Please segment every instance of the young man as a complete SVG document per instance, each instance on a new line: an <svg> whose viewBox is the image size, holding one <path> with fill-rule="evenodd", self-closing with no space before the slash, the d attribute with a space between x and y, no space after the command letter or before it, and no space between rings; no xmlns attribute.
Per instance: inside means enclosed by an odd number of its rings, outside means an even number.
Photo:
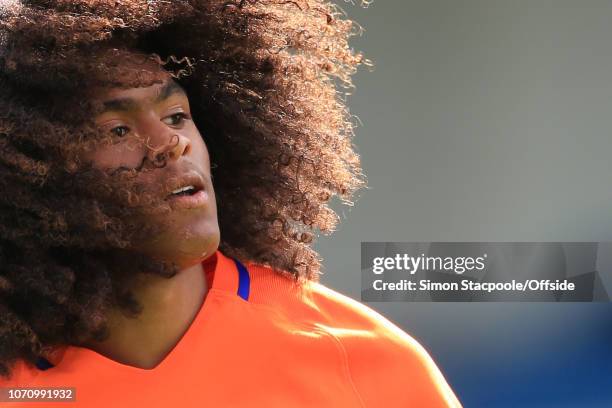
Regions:
<svg viewBox="0 0 612 408"><path fill-rule="evenodd" d="M0 182L4 193L0 199L0 356L5 402L22 395L14 391L28 387L66 389L43 402L13 399L12 406L66 406L60 399L74 397L69 406L90 407L242 406L263 407L456 407L461 406L431 358L419 344L376 312L318 283L319 259L310 246L313 230L331 231L338 220L326 204L335 193L346 199L363 184L358 159L350 142L351 124L330 78L335 77L350 84L349 76L362 59L346 46L351 23L341 19L327 2L107 1L38 1L7 4L0 11Z"/></svg>

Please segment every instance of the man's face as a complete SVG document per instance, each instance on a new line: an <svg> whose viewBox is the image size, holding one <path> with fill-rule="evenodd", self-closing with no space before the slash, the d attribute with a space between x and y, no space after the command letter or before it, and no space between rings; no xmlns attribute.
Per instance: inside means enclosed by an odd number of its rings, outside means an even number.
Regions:
<svg viewBox="0 0 612 408"><path fill-rule="evenodd" d="M172 208L172 212L164 215L147 215L145 222L164 226L163 233L144 242L135 243L136 249L156 258L175 262L182 268L190 266L209 256L218 248L220 237L215 198L211 179L210 160L206 146L192 119L187 94L169 75L163 83L147 87L126 89L116 88L101 88L92 90L91 97L104 103L105 111L95 118L96 125L113 137L113 144L101 144L93 151L86 154L85 159L92 162L94 166L110 172L125 169L140 169L138 181L148 186L147 191L162 193ZM185 186L194 185L196 190L187 190L179 196L163 190L163 183L170 179L181 180L186 177L180 184ZM166 155L166 167L155 166L160 153Z"/></svg>

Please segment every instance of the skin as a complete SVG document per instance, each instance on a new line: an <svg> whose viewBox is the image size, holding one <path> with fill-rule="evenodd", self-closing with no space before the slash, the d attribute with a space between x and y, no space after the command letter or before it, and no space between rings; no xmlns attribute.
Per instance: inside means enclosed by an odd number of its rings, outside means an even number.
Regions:
<svg viewBox="0 0 612 408"><path fill-rule="evenodd" d="M121 167L136 168L153 160L157 153L168 149L169 157L165 168L150 167L138 180L150 186L153 192L161 179L194 170L203 176L207 197L206 205L196 208L175 210L169 215L147 215L146 221L163 225L164 232L148 241L137 243L135 249L179 265L180 272L170 279L140 273L133 293L144 308L138 319L130 318L113 309L107 316L109 320L110 336L105 342L92 342L82 345L118 362L143 369L151 369L159 365L185 334L204 301L208 288L201 263L217 250L220 238L215 199L211 178L209 155L202 136L192 120L188 97L169 74L164 83L141 88L99 88L91 90L90 97L106 102L127 97L133 100L130 109L125 110L123 104L109 104L110 109L95 118L96 125L114 134L118 142L111 145L101 145L84 155L84 159L105 170L114 170ZM155 100L160 93L166 98Z"/></svg>

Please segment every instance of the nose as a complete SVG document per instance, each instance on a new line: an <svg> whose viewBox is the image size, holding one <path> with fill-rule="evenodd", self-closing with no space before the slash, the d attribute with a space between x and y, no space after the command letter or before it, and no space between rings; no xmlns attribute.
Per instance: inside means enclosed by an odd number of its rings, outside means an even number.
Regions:
<svg viewBox="0 0 612 408"><path fill-rule="evenodd" d="M160 131L165 135L162 137L148 139L151 140L162 139L159 143L152 144L149 142L147 146L147 157L150 162L157 166L162 164L168 160L178 160L178 158L189 153L191 149L191 142L189 138L167 128Z"/></svg>

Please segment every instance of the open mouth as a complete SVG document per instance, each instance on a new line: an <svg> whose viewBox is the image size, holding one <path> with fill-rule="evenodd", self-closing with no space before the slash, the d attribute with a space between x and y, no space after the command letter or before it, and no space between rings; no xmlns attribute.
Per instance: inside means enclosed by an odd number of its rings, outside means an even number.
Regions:
<svg viewBox="0 0 612 408"><path fill-rule="evenodd" d="M174 190L166 199L175 210L182 209L190 209L199 208L205 206L208 200L208 196L205 190L197 185L193 185L191 184Z"/></svg>
<svg viewBox="0 0 612 408"><path fill-rule="evenodd" d="M169 198L177 196L190 196L195 194L202 189L195 186L191 185L190 185L178 189L172 192L169 196Z"/></svg>
<svg viewBox="0 0 612 408"><path fill-rule="evenodd" d="M177 177L179 179L175 184L166 191L166 200L176 199L181 198L186 199L192 196L201 196L205 189L203 177L199 174L194 172L189 172Z"/></svg>

